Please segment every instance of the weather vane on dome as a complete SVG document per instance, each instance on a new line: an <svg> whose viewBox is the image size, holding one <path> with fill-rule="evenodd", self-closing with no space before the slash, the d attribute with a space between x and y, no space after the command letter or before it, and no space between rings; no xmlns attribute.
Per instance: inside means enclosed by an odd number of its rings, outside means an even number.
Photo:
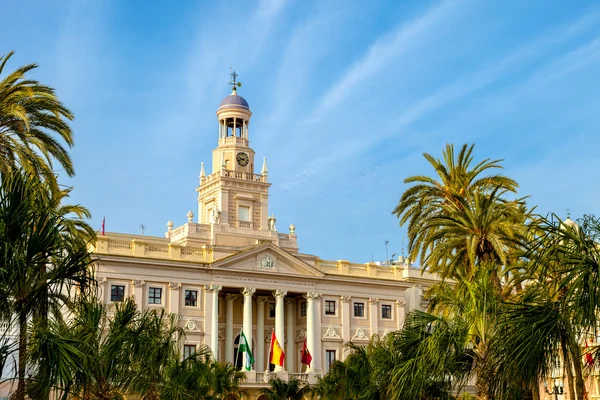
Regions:
<svg viewBox="0 0 600 400"><path fill-rule="evenodd" d="M230 71L231 81L228 83L233 86L233 90L235 91L236 90L236 86L239 87L241 87L241 82L236 82L236 77L237 79L238 75L235 71L234 72L230 66Z"/></svg>

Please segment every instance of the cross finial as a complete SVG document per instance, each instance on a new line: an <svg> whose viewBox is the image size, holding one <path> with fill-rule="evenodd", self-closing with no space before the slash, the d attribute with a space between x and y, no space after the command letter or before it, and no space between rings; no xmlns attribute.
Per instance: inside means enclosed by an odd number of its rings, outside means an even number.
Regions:
<svg viewBox="0 0 600 400"><path fill-rule="evenodd" d="M571 219L570 218L570 211L568 207L566 210L567 218Z"/></svg>
<svg viewBox="0 0 600 400"><path fill-rule="evenodd" d="M236 81L238 75L230 66L230 73L231 79L229 83L231 85L232 85L234 91L236 90L236 86L239 87L241 87L241 83Z"/></svg>

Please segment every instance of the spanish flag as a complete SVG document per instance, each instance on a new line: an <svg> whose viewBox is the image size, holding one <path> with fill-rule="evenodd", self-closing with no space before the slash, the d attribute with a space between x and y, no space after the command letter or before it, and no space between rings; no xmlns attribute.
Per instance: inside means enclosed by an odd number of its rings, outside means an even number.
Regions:
<svg viewBox="0 0 600 400"><path fill-rule="evenodd" d="M282 348L277 340L274 329L271 337L271 346L270 350L271 356L270 363L275 365L284 366L284 362L285 354Z"/></svg>

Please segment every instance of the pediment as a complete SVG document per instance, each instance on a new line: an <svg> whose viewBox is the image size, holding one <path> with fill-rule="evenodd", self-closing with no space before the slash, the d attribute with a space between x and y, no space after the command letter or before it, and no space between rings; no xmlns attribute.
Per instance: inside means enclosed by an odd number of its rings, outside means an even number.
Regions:
<svg viewBox="0 0 600 400"><path fill-rule="evenodd" d="M282 249L272 244L268 243L257 246L251 249L240 252L217 261L211 264L211 268L235 271L245 271L259 273L271 274L283 276L305 276L322 277L325 275L311 266Z"/></svg>

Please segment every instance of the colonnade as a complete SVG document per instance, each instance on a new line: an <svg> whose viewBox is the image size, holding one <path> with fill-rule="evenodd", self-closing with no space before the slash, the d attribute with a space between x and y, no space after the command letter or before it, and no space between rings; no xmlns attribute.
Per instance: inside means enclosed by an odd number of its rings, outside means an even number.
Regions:
<svg viewBox="0 0 600 400"><path fill-rule="evenodd" d="M268 304L269 296L258 296L254 300L255 288L245 287L239 291L243 298L243 331L248 343L253 343L253 307L256 302L256 338L253 352L255 363L252 369L261 372L268 368L269 360L265 359L266 350L265 345L265 304ZM272 294L275 300L275 334L279 343L284 350L285 354L284 367L276 367L276 372L295 372L296 366L293 360L301 355L295 353L295 346L296 340L294 327L295 313L295 299L286 297L288 292L284 290L274 290ZM321 326L319 293L306 293L303 297L307 300L306 331L307 346L312 358L311 367L306 371L318 373L322 372L321 359ZM218 285L206 285L205 289L206 293L205 341L209 346L215 358L219 360L219 319L218 314L219 293L223 287ZM225 317L224 344L225 361L234 363L234 335L233 326L234 302L240 295L228 292L225 296ZM285 322L285 314L287 314L287 328Z"/></svg>

